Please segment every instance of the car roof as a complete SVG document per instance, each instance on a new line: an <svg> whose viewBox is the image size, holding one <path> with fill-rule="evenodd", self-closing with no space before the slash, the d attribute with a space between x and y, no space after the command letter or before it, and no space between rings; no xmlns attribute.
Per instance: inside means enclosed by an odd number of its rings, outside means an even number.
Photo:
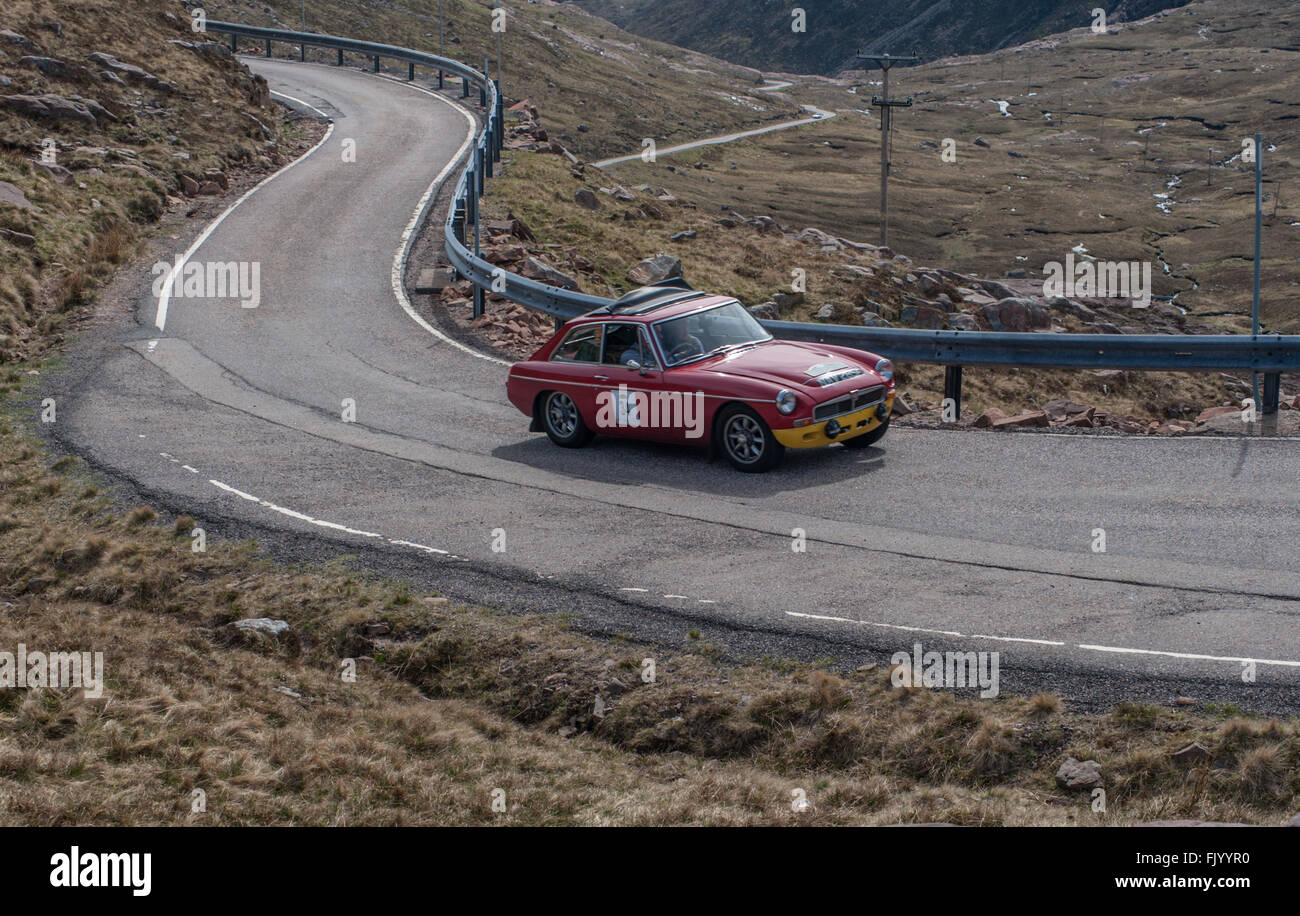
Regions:
<svg viewBox="0 0 1300 916"><path fill-rule="evenodd" d="M695 291L680 285L665 285L642 287L632 291L615 301L586 314L582 318L641 317L653 314L655 319L680 315L703 307L729 301L729 297Z"/></svg>

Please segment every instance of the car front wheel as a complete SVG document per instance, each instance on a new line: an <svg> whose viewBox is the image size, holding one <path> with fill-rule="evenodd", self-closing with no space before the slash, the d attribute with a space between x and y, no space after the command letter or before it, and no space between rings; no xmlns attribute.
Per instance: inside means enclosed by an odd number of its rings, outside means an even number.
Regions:
<svg viewBox="0 0 1300 916"><path fill-rule="evenodd" d="M737 405L727 408L718 421L719 446L733 467L743 472L754 473L764 472L776 466L784 456L784 447L776 440L767 424L750 408Z"/></svg>
<svg viewBox="0 0 1300 916"><path fill-rule="evenodd" d="M571 397L565 393L556 391L547 393L542 399L541 412L542 426L553 443L566 448L578 448L587 445L595 436L585 424L578 407Z"/></svg>

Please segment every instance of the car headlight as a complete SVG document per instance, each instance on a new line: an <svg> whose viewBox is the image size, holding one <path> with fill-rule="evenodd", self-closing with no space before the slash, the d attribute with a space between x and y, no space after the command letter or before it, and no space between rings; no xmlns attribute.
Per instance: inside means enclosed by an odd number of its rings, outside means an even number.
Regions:
<svg viewBox="0 0 1300 916"><path fill-rule="evenodd" d="M875 371L888 382L893 380L894 376L894 369L891 360L881 358L875 365Z"/></svg>
<svg viewBox="0 0 1300 916"><path fill-rule="evenodd" d="M776 403L777 408L781 414L788 415L794 412L797 406L797 399L795 393L788 389L784 389L777 394Z"/></svg>

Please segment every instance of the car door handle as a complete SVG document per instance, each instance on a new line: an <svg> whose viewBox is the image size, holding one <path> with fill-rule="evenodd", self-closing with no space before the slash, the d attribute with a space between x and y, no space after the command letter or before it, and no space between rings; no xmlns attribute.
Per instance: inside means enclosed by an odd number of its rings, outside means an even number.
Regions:
<svg viewBox="0 0 1300 916"><path fill-rule="evenodd" d="M611 378L608 376L600 375L593 376L594 380L599 381L607 381Z"/></svg>

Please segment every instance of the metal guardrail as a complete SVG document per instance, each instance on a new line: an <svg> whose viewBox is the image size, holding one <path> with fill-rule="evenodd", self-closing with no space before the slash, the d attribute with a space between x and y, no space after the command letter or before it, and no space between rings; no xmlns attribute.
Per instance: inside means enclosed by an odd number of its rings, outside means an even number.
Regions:
<svg viewBox="0 0 1300 916"><path fill-rule="evenodd" d="M1280 372L1300 371L1300 335L1137 335L942 331L896 328L876 328L763 320L762 325L778 338L840 345L884 354L896 361L945 365L945 396L953 398L960 412L962 366L968 365L1172 371L1244 370L1265 373L1261 412L1267 414L1279 409ZM370 57L377 72L381 58L407 62L409 79L414 79L416 65L438 70L440 89L446 72L462 78L462 97L468 97L470 84L478 86L486 122L453 193L445 224L445 252L454 270L474 284L474 315L482 315L485 290L564 321L608 304L611 300L537 282L496 267L479 256L480 200L504 145L503 110L499 88L489 75L486 57L482 73L456 60L400 47L317 34L207 21L207 31L229 34L235 52L239 36L263 40L269 57L273 41L300 45L302 60L307 46L337 49L339 66L348 52Z"/></svg>

